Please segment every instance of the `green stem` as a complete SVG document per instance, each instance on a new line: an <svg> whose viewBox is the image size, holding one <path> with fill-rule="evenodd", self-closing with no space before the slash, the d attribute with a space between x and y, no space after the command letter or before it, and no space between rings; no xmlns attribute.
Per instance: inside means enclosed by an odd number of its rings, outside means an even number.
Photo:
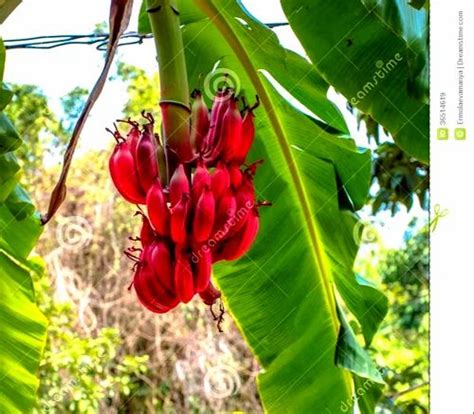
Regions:
<svg viewBox="0 0 474 414"><path fill-rule="evenodd" d="M185 106L188 106L189 94L183 43L176 0L147 0L148 12L149 18L154 36L160 73L161 92L162 100L166 100L175 101L181 103Z"/></svg>
<svg viewBox="0 0 474 414"><path fill-rule="evenodd" d="M189 129L190 122L189 91L182 35L180 27L179 12L177 6L177 0L147 0L147 10L155 42L159 67L161 99L160 103L163 120L163 141L174 150L182 161L189 161L192 157Z"/></svg>

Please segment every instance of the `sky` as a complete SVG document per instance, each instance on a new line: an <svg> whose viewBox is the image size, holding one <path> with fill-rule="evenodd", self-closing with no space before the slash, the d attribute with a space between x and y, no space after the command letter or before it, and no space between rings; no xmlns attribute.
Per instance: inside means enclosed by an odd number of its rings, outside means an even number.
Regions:
<svg viewBox="0 0 474 414"><path fill-rule="evenodd" d="M4 78L6 82L38 85L48 97L51 109L55 112L61 113L60 98L78 86L91 90L103 66L103 52L96 50L95 46L85 45L69 45L50 50L33 50L17 49L8 51ZM92 32L97 24L108 20L109 1L85 0L78 2L59 0L24 0L0 28L0 34L3 39L10 39L43 35L74 34L87 34ZM120 82L108 82L103 91L87 122L81 137L80 152L90 149L104 149L109 143L110 136L105 132L105 128L121 115L127 96L124 84ZM150 74L157 70L153 40L145 40L143 44L118 48L120 60L143 68ZM420 214L419 208L415 207L412 214L400 213L392 220L389 214L382 214L384 225L380 230L387 247L398 247L402 241L403 233L414 214ZM253 15L263 22L282 22L286 20L278 0L263 0L255 1L243 0L244 4ZM331 90L329 97L339 106L345 117L352 135L360 146L368 146L364 128L358 131L355 119L345 108L345 99ZM304 56L304 50L288 26L275 29L282 45ZM130 25L127 31L136 31L140 1L136 0ZM368 219L368 211L362 214Z"/></svg>
<svg viewBox="0 0 474 414"><path fill-rule="evenodd" d="M60 98L77 86L91 89L102 67L104 54L91 45L70 45L48 50L31 50L14 49L9 52L6 66L5 81L13 83L30 83L38 85L49 98L51 108L56 112L61 112ZM70 34L83 34L92 33L96 24L108 20L109 1L85 0L78 2L55 0L24 0L10 16L0 30L1 36L5 39L9 39L47 35ZM124 85L119 82L108 82L87 123L81 139L82 146L102 149L104 141L97 138L103 135L105 126L120 115L127 97ZM141 45L126 46L119 48L119 57L122 61L142 67L149 73L157 70L153 41L149 38ZM266 22L281 22L286 20L278 0L261 0L258 2L244 1L245 6L258 18ZM289 28L278 28L277 32L283 45L300 53L304 53L300 44ZM128 31L136 31L140 1L135 1L133 13Z"/></svg>

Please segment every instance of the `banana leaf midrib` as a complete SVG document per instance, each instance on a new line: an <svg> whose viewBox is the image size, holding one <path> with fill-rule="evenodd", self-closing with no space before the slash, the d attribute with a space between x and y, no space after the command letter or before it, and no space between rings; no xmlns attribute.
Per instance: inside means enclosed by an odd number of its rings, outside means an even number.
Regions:
<svg viewBox="0 0 474 414"><path fill-rule="evenodd" d="M242 46L232 28L225 20L220 12L212 3L207 0L195 0L195 3L208 18L213 22L216 27L222 34L236 54L241 58L241 63L247 71L248 75L255 87L261 101L263 107L275 130L279 145L285 158L290 175L294 183L294 188L296 192L298 201L300 203L304 219L306 223L314 255L315 263L320 272L326 294L324 299L327 303L334 329L336 338L339 332L339 320L337 314L336 307L331 280L327 268L323 250L320 245L317 226L312 216L310 206L302 180L283 128L279 118L274 111L269 110L272 106L271 101L248 54ZM352 380L349 373L344 370L344 381L350 396L352 392Z"/></svg>

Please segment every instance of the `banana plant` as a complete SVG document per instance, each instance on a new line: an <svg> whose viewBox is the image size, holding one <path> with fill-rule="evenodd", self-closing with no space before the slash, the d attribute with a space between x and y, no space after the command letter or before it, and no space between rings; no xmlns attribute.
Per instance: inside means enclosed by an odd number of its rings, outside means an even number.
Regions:
<svg viewBox="0 0 474 414"><path fill-rule="evenodd" d="M250 159L265 160L254 182L259 198L272 201L272 207L261 213L261 231L250 253L236 262L216 264L213 278L223 293L225 302L261 366L258 384L263 405L268 412L336 412L355 409L355 391L363 385L366 390L357 403L362 413L372 412L383 380L380 370L370 359L366 350L387 310L386 298L371 282L353 273L352 267L358 246L358 232L361 228L356 212L365 203L370 181L370 152L357 147L347 133L347 127L340 112L326 97L328 84L311 63L280 45L275 34L252 16L236 1L221 2L208 0L184 1L148 1L143 4L139 25L141 33L153 32L157 41L160 70L170 67L162 50L172 45L157 20L164 9L177 21L177 15L184 49L166 50L174 64L185 56L186 74L173 72L174 77L186 77L190 87L199 87L204 78L204 93L213 83L212 76L224 76L247 99L258 95L261 105L256 111L256 140ZM366 344L361 344L353 329L356 324ZM296 101L308 110L304 114L296 108ZM166 84L161 73L161 90ZM209 101L213 92L204 94ZM178 35L174 26L173 37Z"/></svg>
<svg viewBox="0 0 474 414"><path fill-rule="evenodd" d="M379 2L370 0L327 2L323 0L281 0L282 6L292 28L310 58L326 81L347 98L349 103L367 114L389 131L398 145L411 156L425 163L429 162L428 125L429 120L428 45L428 10L420 4L415 9L414 2L396 1ZM317 15L317 25L313 17Z"/></svg>
<svg viewBox="0 0 474 414"><path fill-rule="evenodd" d="M424 102L426 74L422 56L408 47L412 42L421 49L424 39L418 39L400 23L405 12L412 13L401 6L397 15L368 1L351 3L352 13L343 13L346 6L314 2L281 1L288 20L307 51L310 61L281 46L275 34L250 14L238 0L146 0L142 6L139 23L140 33L153 33L156 42L162 95L160 105L164 108L162 134L169 137L168 145L179 151L188 135L190 88L203 87L203 97L209 107L221 74L239 96L258 99L260 107L255 110L256 138L249 159L265 161L254 181L257 198L272 201L272 207L261 212L261 230L251 251L238 261L218 263L214 268L213 279L223 293L223 299L262 368L257 380L264 409L270 413L303 412L350 412L373 413L383 385L383 372L370 358L367 351L387 310L387 300L372 282L352 270L362 228L356 212L364 205L369 190L371 158L370 151L357 147L339 110L326 96L330 84L349 98L353 93L360 102L352 102L389 130L401 147L414 156L426 161L426 135L416 127L424 128L427 110ZM0 410L10 412L28 412L33 404L37 380L34 375L44 341L45 322L35 305L27 257L41 232L39 217L24 191L18 184L20 173L13 151L22 141L5 115L0 115L0 167L3 182L0 191L0 258L1 262L0 330ZM102 88L121 34L127 26L132 4L131 0L113 0L111 10L111 39L104 70L77 124L66 155L63 172L52 197L48 213L42 220L43 224L50 220L65 197L67 174L82 126ZM363 52L377 46L378 34L383 39L386 53L395 53L389 69L385 66L393 57L384 54L375 64L391 72L378 91L393 108L365 86L372 73L373 56ZM343 55L358 68L360 75L348 77L347 62L337 58L342 41L350 51ZM12 95L3 87L0 94L2 109ZM408 94L405 77L415 86L416 94ZM380 22L394 26L397 30L385 29ZM3 73L4 52L1 48L0 62ZM346 39L344 27L351 29ZM316 28L314 15L321 21Z"/></svg>
<svg viewBox="0 0 474 414"><path fill-rule="evenodd" d="M38 368L41 355L46 339L46 319L36 305L35 296L31 274L32 268L27 258L41 234L40 218L28 196L19 183L21 176L21 168L13 151L20 146L22 141L12 123L2 111L0 117L0 413L26 413L31 411L36 399L36 393L39 383L36 372ZM0 106L2 110L7 106L12 96L11 92L3 85L0 90ZM5 47L0 39L0 83L3 79L5 59Z"/></svg>

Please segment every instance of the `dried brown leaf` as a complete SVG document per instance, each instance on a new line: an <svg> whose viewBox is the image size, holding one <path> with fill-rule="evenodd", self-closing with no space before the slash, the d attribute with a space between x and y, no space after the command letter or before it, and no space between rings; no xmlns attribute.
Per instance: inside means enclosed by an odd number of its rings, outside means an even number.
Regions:
<svg viewBox="0 0 474 414"><path fill-rule="evenodd" d="M67 191L66 183L68 174L79 138L88 116L103 89L105 83L117 49L120 37L128 26L130 19L133 4L133 0L111 0L109 23L109 28L110 36L104 66L99 77L94 86L78 119L67 147L64 157L62 170L58 181L52 193L47 213L42 216L42 224L48 223L57 211L65 199Z"/></svg>

